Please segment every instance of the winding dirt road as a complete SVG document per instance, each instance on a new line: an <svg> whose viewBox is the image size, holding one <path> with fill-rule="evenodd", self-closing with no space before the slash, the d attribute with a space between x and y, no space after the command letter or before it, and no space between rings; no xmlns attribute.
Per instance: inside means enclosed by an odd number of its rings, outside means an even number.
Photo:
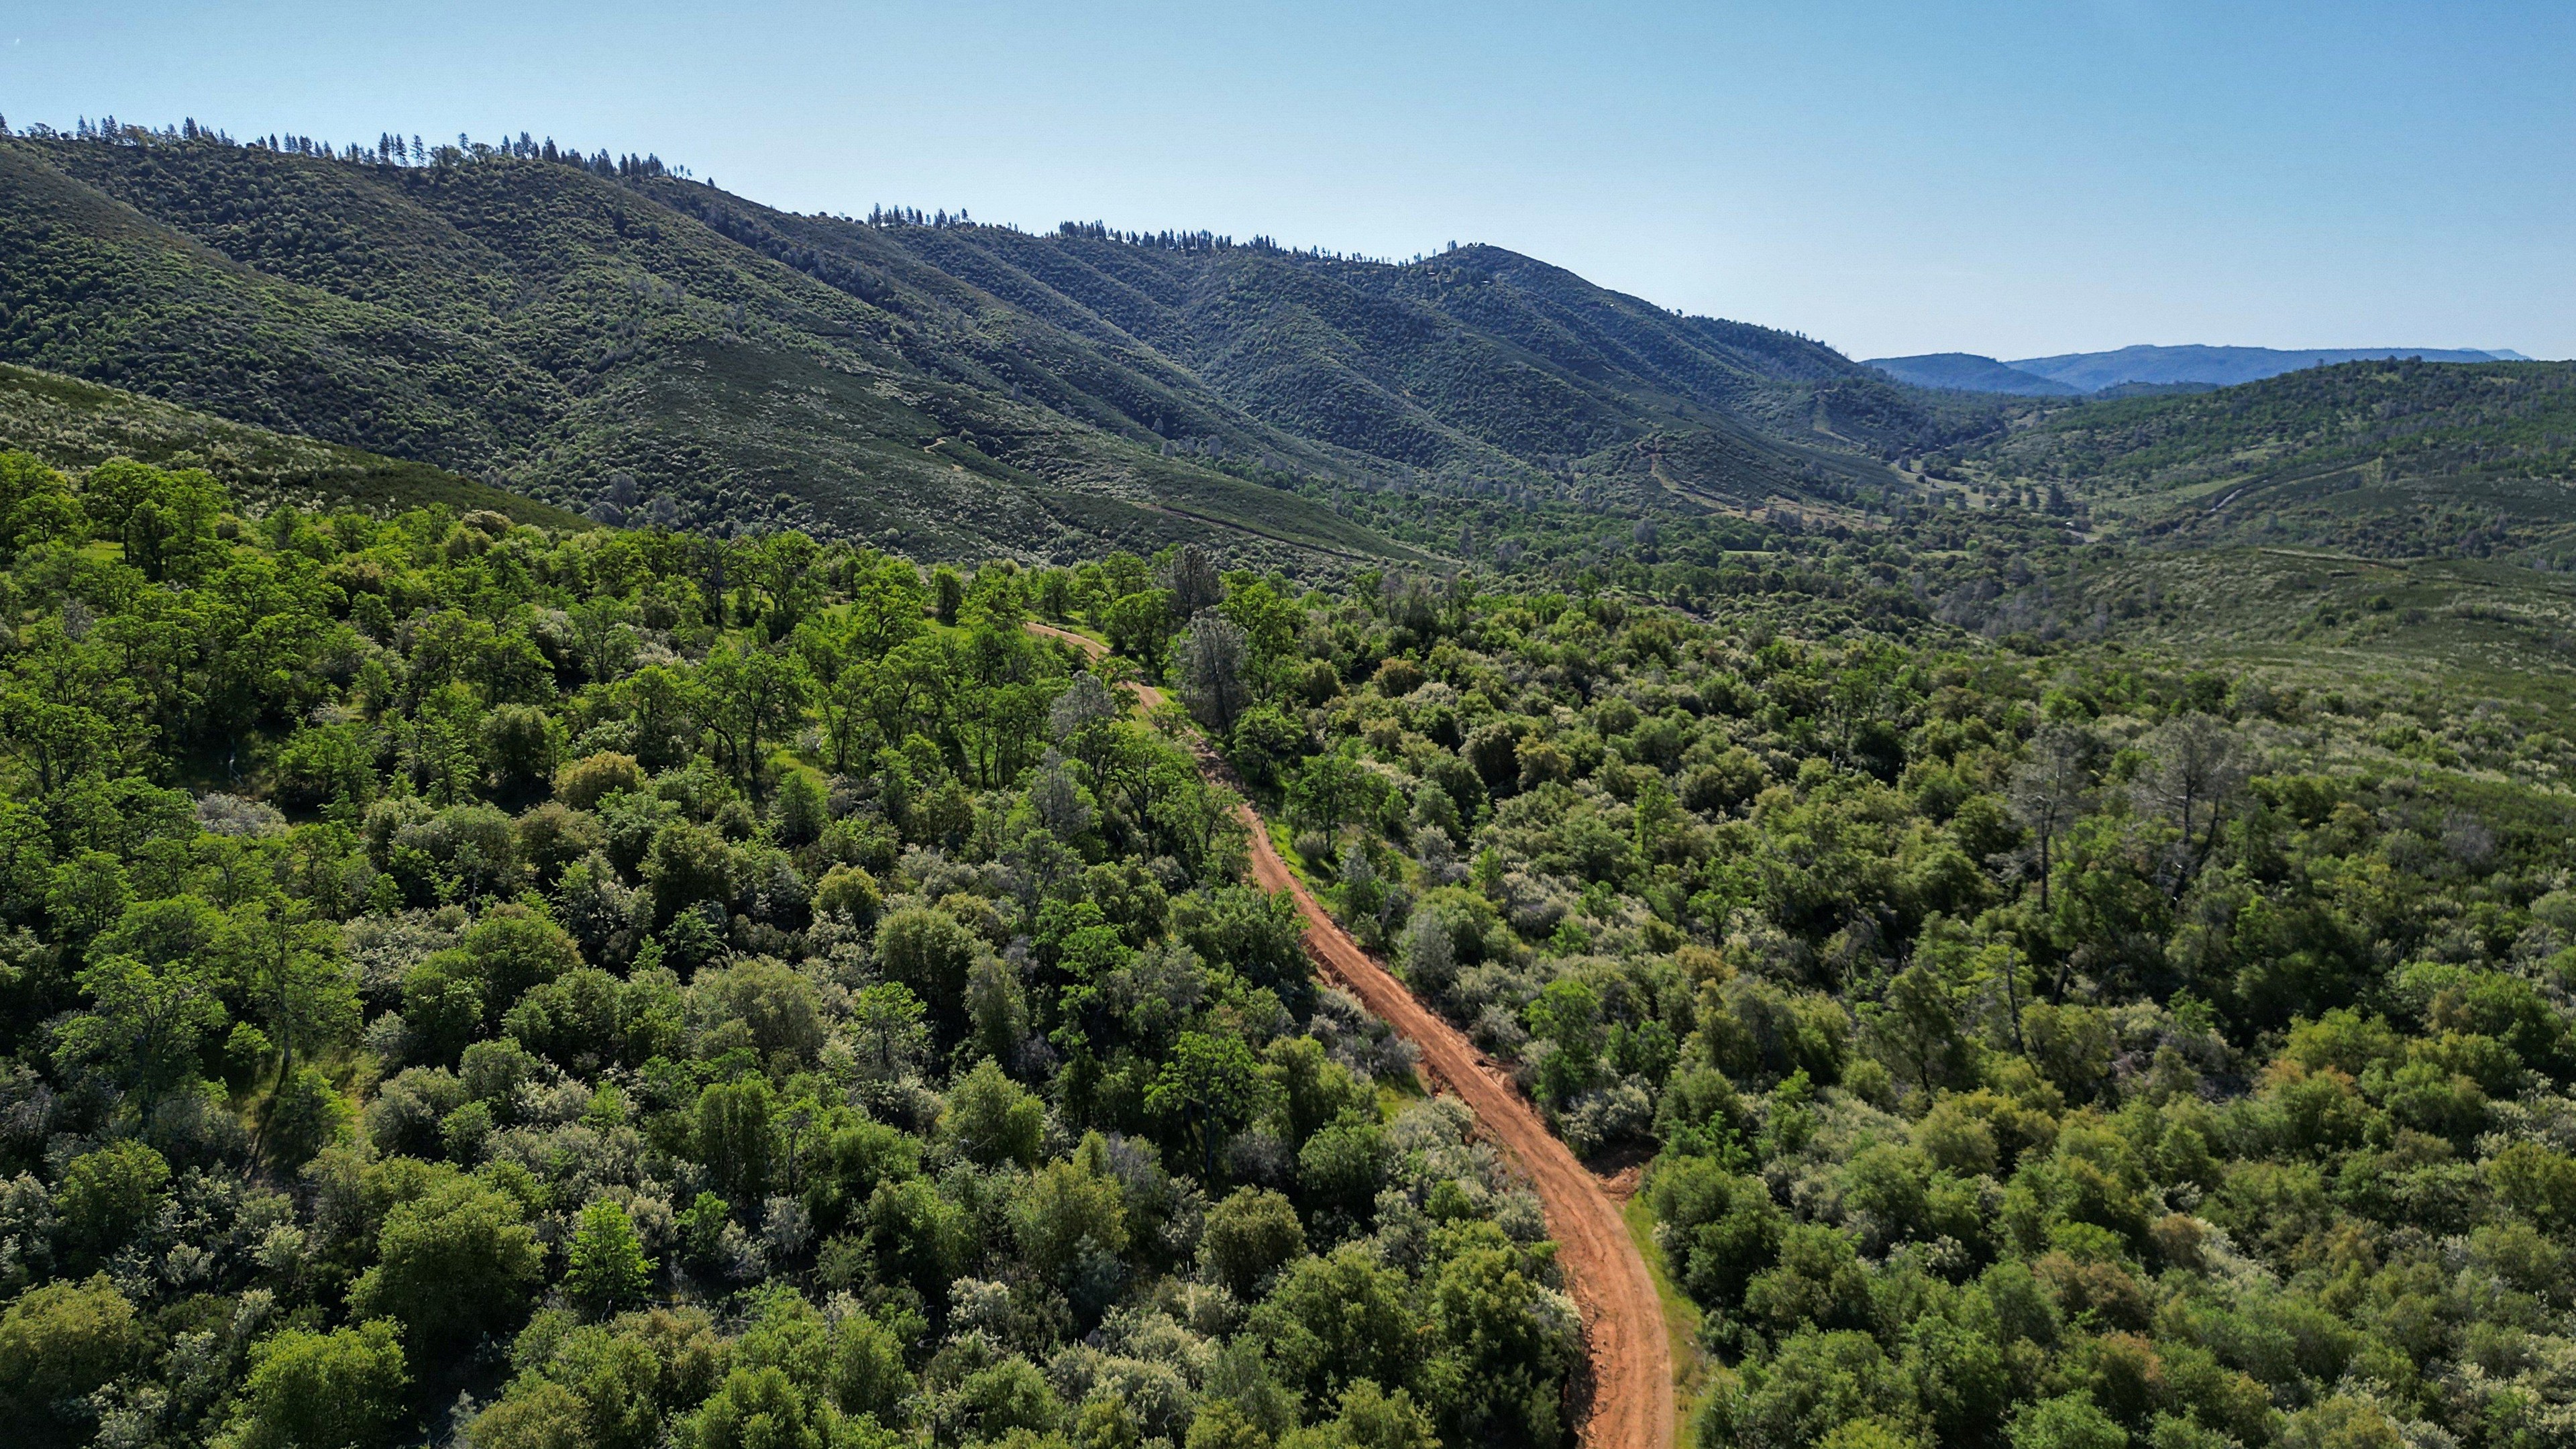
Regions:
<svg viewBox="0 0 2576 1449"><path fill-rule="evenodd" d="M1428 1009L1338 926L1279 855L1264 821L1246 804L1237 810L1250 835L1252 877L1265 889L1289 892L1306 923L1304 943L1326 978L1343 987L1419 1049L1421 1067L1434 1086L1458 1096L1537 1193L1568 1284L1584 1321L1591 1370L1580 1441L1588 1449L1671 1449L1676 1432L1672 1352L1654 1283L1611 1191L1547 1129L1538 1111L1457 1029ZM1067 642L1094 658L1106 651L1097 640L1032 621L1030 631ZM1210 774L1234 783L1224 762L1201 742L1199 754ZM1165 702L1161 690L1132 682L1130 687L1149 710Z"/></svg>

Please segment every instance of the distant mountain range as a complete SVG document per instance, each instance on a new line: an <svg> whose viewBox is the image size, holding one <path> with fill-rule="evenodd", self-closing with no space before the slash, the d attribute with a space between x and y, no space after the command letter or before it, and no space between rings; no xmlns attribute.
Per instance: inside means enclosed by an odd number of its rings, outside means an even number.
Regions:
<svg viewBox="0 0 2576 1449"><path fill-rule="evenodd" d="M2108 352L2076 353L2008 361L1967 353L1940 353L1870 360L1867 365L1918 387L2047 397L2230 386L2320 365L2410 357L2429 362L2466 363L2530 360L2512 349L2367 348L2294 350L2198 345L2164 346L2136 345Z"/></svg>

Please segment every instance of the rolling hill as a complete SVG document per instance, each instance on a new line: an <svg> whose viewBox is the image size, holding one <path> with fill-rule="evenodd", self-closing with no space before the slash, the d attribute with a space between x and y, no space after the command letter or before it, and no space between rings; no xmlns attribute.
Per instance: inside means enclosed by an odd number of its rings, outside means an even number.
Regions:
<svg viewBox="0 0 2576 1449"><path fill-rule="evenodd" d="M1952 352L1872 359L1867 364L1905 383L1924 388L2031 396L2077 396L2079 390L2064 383L2018 369L1989 357L1973 354Z"/></svg>
<svg viewBox="0 0 2576 1449"><path fill-rule="evenodd" d="M2169 542L2300 543L2383 557L2510 556L2563 568L2576 551L2576 363L2443 364L2401 360L2349 363L2300 371L2213 392L2090 403L2059 410L2034 425L1963 455L1968 472L1993 483L2055 485L2085 497L2098 521L2145 539Z"/></svg>
<svg viewBox="0 0 2576 1449"><path fill-rule="evenodd" d="M0 363L0 449L26 452L58 468L80 470L120 455L167 468L201 467L224 483L238 499L260 508L283 504L313 510L353 507L383 513L436 505L462 513L479 509L500 512L521 523L557 528L583 528L585 520L562 508L531 500L423 463L394 459L350 447L224 421L192 409L64 376Z"/></svg>
<svg viewBox="0 0 2576 1449"><path fill-rule="evenodd" d="M1335 501L1357 494L1471 493L1649 508L1741 507L1886 477L1877 460L1981 436L1994 417L1973 400L1919 393L1792 333L1668 312L1510 252L1475 246L1400 265L1193 236L1129 237L1092 224L1045 235L937 221L870 222L780 212L646 165L521 148L443 149L424 164L128 129L111 139L0 138L0 358L121 388L240 422L433 465L577 511L631 491L648 516L701 526L800 527L942 557L1003 552L1035 558L1199 537L1246 561L1365 559L1410 551ZM1621 475L1639 455L1676 460L1616 500L1577 480Z"/></svg>

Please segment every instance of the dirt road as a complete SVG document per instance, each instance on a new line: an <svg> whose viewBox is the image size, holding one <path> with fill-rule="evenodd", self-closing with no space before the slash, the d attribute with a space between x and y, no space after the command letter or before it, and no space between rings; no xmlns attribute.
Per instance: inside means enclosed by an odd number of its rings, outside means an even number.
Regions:
<svg viewBox="0 0 2576 1449"><path fill-rule="evenodd" d="M1676 1432L1673 1367L1661 1306L1645 1262L1628 1233L1618 1200L1547 1128L1537 1109L1454 1027L1428 1009L1338 926L1278 854L1265 824L1247 804L1239 812L1250 833L1252 875L1264 889L1289 892L1306 922L1305 944L1326 977L1343 987L1419 1049L1422 1068L1435 1085L1459 1097L1537 1192L1570 1289L1583 1316L1590 1360L1590 1401L1580 1437L1587 1449L1670 1449ZM1098 656L1104 646L1075 633L1032 622L1027 628ZM1148 709L1163 703L1163 693L1146 685L1131 685ZM1231 773L1204 748L1201 757L1213 771Z"/></svg>

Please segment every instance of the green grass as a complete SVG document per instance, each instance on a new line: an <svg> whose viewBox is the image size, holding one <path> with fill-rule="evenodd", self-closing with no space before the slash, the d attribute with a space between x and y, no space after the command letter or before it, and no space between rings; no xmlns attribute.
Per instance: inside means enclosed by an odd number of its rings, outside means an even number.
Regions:
<svg viewBox="0 0 2576 1449"><path fill-rule="evenodd" d="M1378 1101L1381 1120L1390 1120L1405 1106L1414 1102L1426 1100L1432 1095L1423 1085L1417 1070L1416 1074L1393 1078L1378 1078Z"/></svg>
<svg viewBox="0 0 2576 1449"><path fill-rule="evenodd" d="M1674 1370L1676 1415L1674 1449L1691 1449L1696 1441L1696 1423L1699 1407L1723 1370L1710 1363L1699 1347L1698 1333L1702 1315L1701 1308L1675 1285L1655 1234L1655 1219L1641 1193L1622 1204L1622 1218L1648 1269L1662 1307Z"/></svg>
<svg viewBox="0 0 2576 1449"><path fill-rule="evenodd" d="M2464 677L2557 708L2576 703L2576 578L2475 559L2378 559L2326 550L2286 548L2227 548L2138 554L2091 578L2085 598L2143 611L2121 625L2122 635L2214 661L2259 662L2329 676L2357 668L2413 675Z"/></svg>
<svg viewBox="0 0 2576 1449"><path fill-rule="evenodd" d="M1313 879L1303 860L1293 847L1293 830L1273 813L1263 813L1257 817L1263 822L1275 851L1292 876L1313 892L1325 888Z"/></svg>

